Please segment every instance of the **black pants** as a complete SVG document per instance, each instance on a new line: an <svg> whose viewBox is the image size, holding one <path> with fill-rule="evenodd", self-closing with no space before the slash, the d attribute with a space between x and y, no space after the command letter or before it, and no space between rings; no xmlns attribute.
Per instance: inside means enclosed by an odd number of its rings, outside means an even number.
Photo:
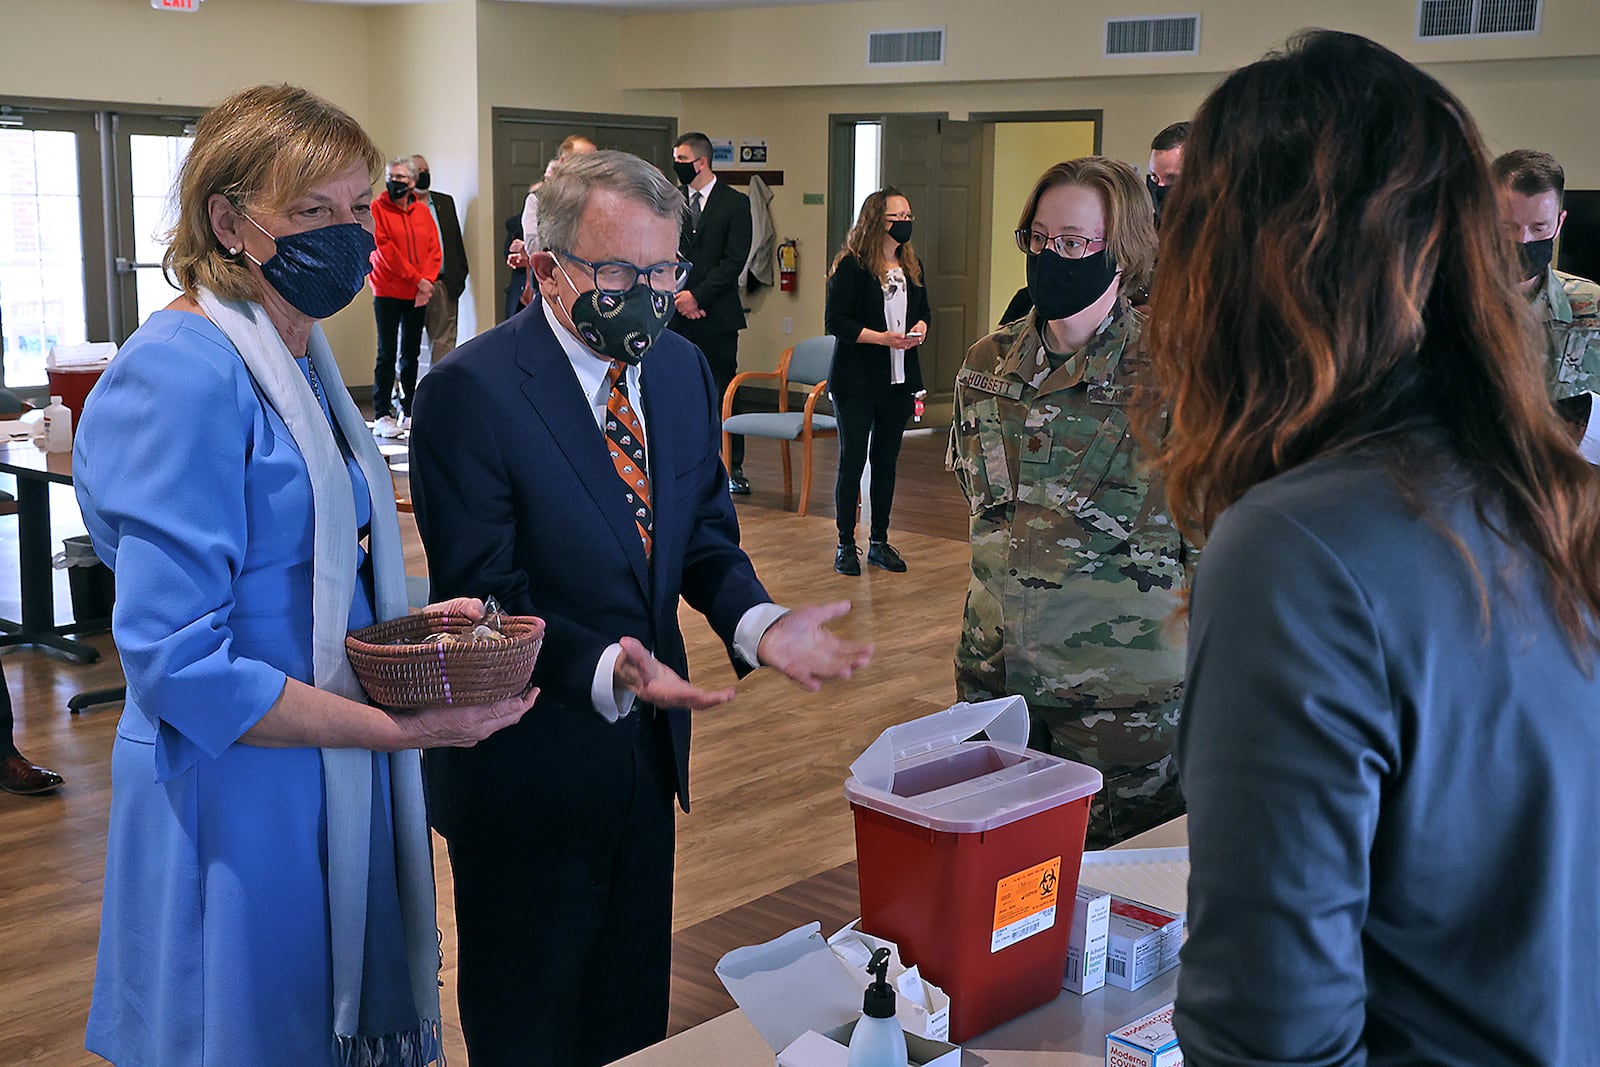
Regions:
<svg viewBox="0 0 1600 1067"><path fill-rule="evenodd" d="M672 329L698 346L705 355L717 390L717 412L720 419L722 402L730 383L737 373L738 332L707 328L699 324L704 320L688 320L676 315L671 324ZM745 440L743 435L733 435L730 444L730 472L741 469L744 456ZM742 402L735 405L734 414L742 411L744 406Z"/></svg>
<svg viewBox="0 0 1600 1067"><path fill-rule="evenodd" d="M638 708L614 729L634 734L585 757L584 773L605 784L604 790L591 788L577 807L563 811L554 803L509 835L458 834L449 839L459 946L458 999L468 1054L473 1067L600 1067L665 1038L668 1024L674 833L673 773L665 723Z"/></svg>
<svg viewBox="0 0 1600 1067"><path fill-rule="evenodd" d="M14 742L14 717L12 703L4 677L3 668L0 668L0 759L19 754Z"/></svg>
<svg viewBox="0 0 1600 1067"><path fill-rule="evenodd" d="M409 417L415 389L423 330L427 306L418 307L410 300L377 296L374 300L378 352L374 372L373 394L374 419L393 413L392 395L395 379L398 334L400 405L403 414Z"/></svg>
<svg viewBox="0 0 1600 1067"><path fill-rule="evenodd" d="M894 492L897 460L905 428L913 412L914 397L909 391L886 386L871 393L849 393L832 397L839 428L839 467L835 490L836 518L840 544L853 544L861 477L870 459L872 472L870 491L870 538L874 541L886 541Z"/></svg>

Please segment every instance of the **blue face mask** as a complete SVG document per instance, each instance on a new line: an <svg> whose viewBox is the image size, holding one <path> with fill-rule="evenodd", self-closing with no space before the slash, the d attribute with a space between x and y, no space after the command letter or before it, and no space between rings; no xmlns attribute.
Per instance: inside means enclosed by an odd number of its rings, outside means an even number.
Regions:
<svg viewBox="0 0 1600 1067"><path fill-rule="evenodd" d="M276 242L276 253L263 262L245 253L259 267L268 283L293 307L313 319L325 319L346 307L362 289L371 270L370 256L375 249L375 238L359 223L336 224L276 238L248 216L244 217Z"/></svg>

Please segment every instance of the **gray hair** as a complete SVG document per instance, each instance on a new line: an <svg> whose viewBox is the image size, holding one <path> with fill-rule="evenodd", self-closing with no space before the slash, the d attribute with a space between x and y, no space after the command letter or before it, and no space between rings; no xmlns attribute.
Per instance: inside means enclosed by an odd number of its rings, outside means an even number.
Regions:
<svg viewBox="0 0 1600 1067"><path fill-rule="evenodd" d="M537 192L539 245L546 250L570 251L576 239L579 223L593 189L606 189L626 199L647 206L662 218L670 218L681 227L687 209L684 197L659 169L640 157L622 151L602 150L593 153L575 154L562 161Z"/></svg>
<svg viewBox="0 0 1600 1067"><path fill-rule="evenodd" d="M418 176L419 170L412 156L400 156L389 160L387 167L403 166L411 178L414 182Z"/></svg>

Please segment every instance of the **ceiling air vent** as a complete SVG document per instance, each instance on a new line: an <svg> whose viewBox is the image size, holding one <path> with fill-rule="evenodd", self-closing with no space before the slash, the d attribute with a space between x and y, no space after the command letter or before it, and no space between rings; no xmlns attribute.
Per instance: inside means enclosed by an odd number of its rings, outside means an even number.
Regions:
<svg viewBox="0 0 1600 1067"><path fill-rule="evenodd" d="M1107 19L1105 25L1105 56L1198 55L1198 46L1200 15L1191 15Z"/></svg>
<svg viewBox="0 0 1600 1067"><path fill-rule="evenodd" d="M944 64L945 40L945 28L933 28L868 32L867 65L871 67L924 65L940 65Z"/></svg>
<svg viewBox="0 0 1600 1067"><path fill-rule="evenodd" d="M1539 34L1542 0L1419 0L1418 37L1424 39Z"/></svg>

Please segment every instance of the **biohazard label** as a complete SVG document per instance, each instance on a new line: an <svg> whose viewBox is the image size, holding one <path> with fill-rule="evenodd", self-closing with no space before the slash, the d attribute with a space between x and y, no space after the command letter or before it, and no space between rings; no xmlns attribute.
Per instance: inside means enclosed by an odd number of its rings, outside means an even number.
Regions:
<svg viewBox="0 0 1600 1067"><path fill-rule="evenodd" d="M1052 927L1055 922L1059 892L1060 856L997 882L996 898L991 947L993 953Z"/></svg>

